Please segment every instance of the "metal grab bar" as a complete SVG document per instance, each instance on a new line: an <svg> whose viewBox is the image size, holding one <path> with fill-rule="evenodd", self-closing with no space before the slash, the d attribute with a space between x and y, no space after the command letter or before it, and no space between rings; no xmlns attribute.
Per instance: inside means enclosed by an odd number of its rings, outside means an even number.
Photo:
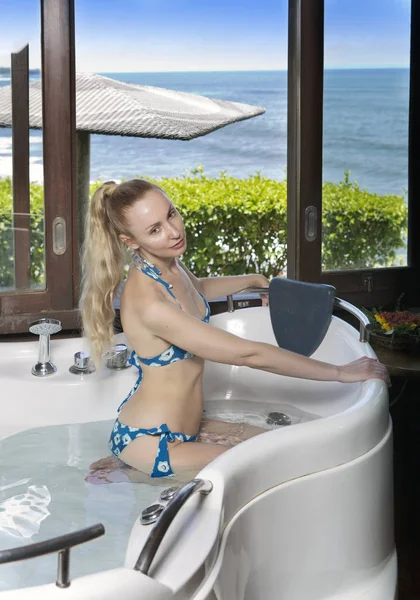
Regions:
<svg viewBox="0 0 420 600"><path fill-rule="evenodd" d="M360 334L359 341L363 343L368 342L368 335L371 325L369 318L358 308L350 303L337 297L335 297L335 307L350 313L358 319L360 326ZM250 294L252 293L259 294L263 293L267 294L269 292L269 288L257 287L253 287L249 288L246 288L235 293L235 295L240 295L246 293ZM227 296L227 300L228 312L234 312L233 296L232 294Z"/></svg>
<svg viewBox="0 0 420 600"><path fill-rule="evenodd" d="M346 301L336 297L335 300L335 307L348 312L354 316L359 320L360 328L360 334L359 341L365 344L368 340L368 334L371 328L371 324L369 318L358 308L350 303Z"/></svg>
<svg viewBox="0 0 420 600"><path fill-rule="evenodd" d="M161 514L159 520L155 523L137 560L134 569L147 575L152 562L169 527L176 515L191 495L198 491L203 495L207 495L212 491L213 485L209 480L195 479L186 484L181 488L167 505Z"/></svg>
<svg viewBox="0 0 420 600"><path fill-rule="evenodd" d="M250 294L262 294L260 293L268 294L269 292L269 288L267 287L248 287L250 288L245 288L236 292L235 291L235 295L240 295L245 293ZM233 294L229 294L228 296L227 294L227 304L228 312L234 312Z"/></svg>
<svg viewBox="0 0 420 600"><path fill-rule="evenodd" d="M8 563L37 557L56 552L58 552L58 569L56 585L64 588L70 585L69 573L70 557L70 548L75 546L97 538L101 536L105 533L105 527L100 523L81 530L47 540L23 546L0 551L0 564L4 564Z"/></svg>

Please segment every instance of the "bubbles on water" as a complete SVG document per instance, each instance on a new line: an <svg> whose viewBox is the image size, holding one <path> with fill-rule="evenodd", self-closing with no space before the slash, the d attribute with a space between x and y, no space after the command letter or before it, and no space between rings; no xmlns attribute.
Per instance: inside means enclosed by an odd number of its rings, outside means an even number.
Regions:
<svg viewBox="0 0 420 600"><path fill-rule="evenodd" d="M0 504L0 537L22 538L29 540L40 531L41 522L50 515L48 507L51 501L51 495L48 489L45 485L38 486L29 485L25 493L12 496L8 498Z"/></svg>

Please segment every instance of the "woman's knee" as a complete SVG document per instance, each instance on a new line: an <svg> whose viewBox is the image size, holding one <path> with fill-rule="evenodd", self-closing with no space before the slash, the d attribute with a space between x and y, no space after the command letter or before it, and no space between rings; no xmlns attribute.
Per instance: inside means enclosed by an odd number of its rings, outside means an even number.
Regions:
<svg viewBox="0 0 420 600"><path fill-rule="evenodd" d="M180 444L175 448L170 448L169 454L172 467L193 467L202 468L207 464L231 448L230 446L218 444L206 444L198 442L188 442L186 443Z"/></svg>

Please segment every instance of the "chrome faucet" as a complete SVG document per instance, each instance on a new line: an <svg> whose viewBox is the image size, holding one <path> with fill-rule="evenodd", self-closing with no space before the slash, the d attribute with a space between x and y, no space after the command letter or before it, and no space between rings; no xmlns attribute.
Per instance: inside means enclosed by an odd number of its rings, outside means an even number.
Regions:
<svg viewBox="0 0 420 600"><path fill-rule="evenodd" d="M104 355L106 362L106 368L114 370L122 370L130 367L131 365L128 361L128 349L126 344L118 344L115 346L111 347L109 351ZM70 373L77 375L86 375L95 372L95 367L91 362L89 352L79 351L74 354L74 364L69 367Z"/></svg>
<svg viewBox="0 0 420 600"><path fill-rule="evenodd" d="M50 335L57 333L62 329L62 325L59 320L46 318L43 318L31 323L29 327L29 331L34 334L39 335L39 352L38 361L31 369L32 374L39 377L43 377L56 372L56 366L50 361Z"/></svg>
<svg viewBox="0 0 420 600"><path fill-rule="evenodd" d="M107 369L117 370L127 369L132 365L128 361L128 349L126 344L118 344L112 347L108 353L106 363Z"/></svg>
<svg viewBox="0 0 420 600"><path fill-rule="evenodd" d="M91 362L89 353L83 351L79 351L74 354L74 361L73 365L69 367L69 372L76 375L85 375L93 373L95 371L95 367Z"/></svg>

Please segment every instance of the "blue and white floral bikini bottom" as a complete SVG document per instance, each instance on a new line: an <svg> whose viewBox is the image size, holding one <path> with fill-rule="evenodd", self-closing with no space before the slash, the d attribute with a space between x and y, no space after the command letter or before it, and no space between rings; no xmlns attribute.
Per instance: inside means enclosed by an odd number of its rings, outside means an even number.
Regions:
<svg viewBox="0 0 420 600"><path fill-rule="evenodd" d="M175 475L170 466L168 443L176 441L189 442L195 442L198 436L185 434L181 432L172 432L166 424L150 429L142 429L126 425L116 418L109 442L109 448L114 455L119 456L126 446L137 438L145 435L154 436L160 436L157 453L152 472L150 477L162 477ZM184 359L194 358L193 354L172 344L168 349L159 355L151 358L140 358L133 350L129 362L138 369L139 373L136 383L128 395L121 404L117 412L119 413L122 407L137 390L143 378L142 363L152 367L162 367ZM135 254L134 259L134 266L145 274L164 285L170 295L175 299L182 310L171 289L172 286L158 276L162 273L155 267ZM206 299L200 293L205 305L206 313L202 321L208 323L210 316L210 308Z"/></svg>
<svg viewBox="0 0 420 600"><path fill-rule="evenodd" d="M115 422L109 443L109 447L113 454L118 456L127 445L135 439L144 435L155 436L160 436L157 453L151 475L151 477L156 477L175 476L171 468L169 458L168 442L172 442L176 440L184 442L192 442L196 440L198 436L193 436L178 432L172 432L165 423L159 427L150 429L141 429L125 425L117 418Z"/></svg>

